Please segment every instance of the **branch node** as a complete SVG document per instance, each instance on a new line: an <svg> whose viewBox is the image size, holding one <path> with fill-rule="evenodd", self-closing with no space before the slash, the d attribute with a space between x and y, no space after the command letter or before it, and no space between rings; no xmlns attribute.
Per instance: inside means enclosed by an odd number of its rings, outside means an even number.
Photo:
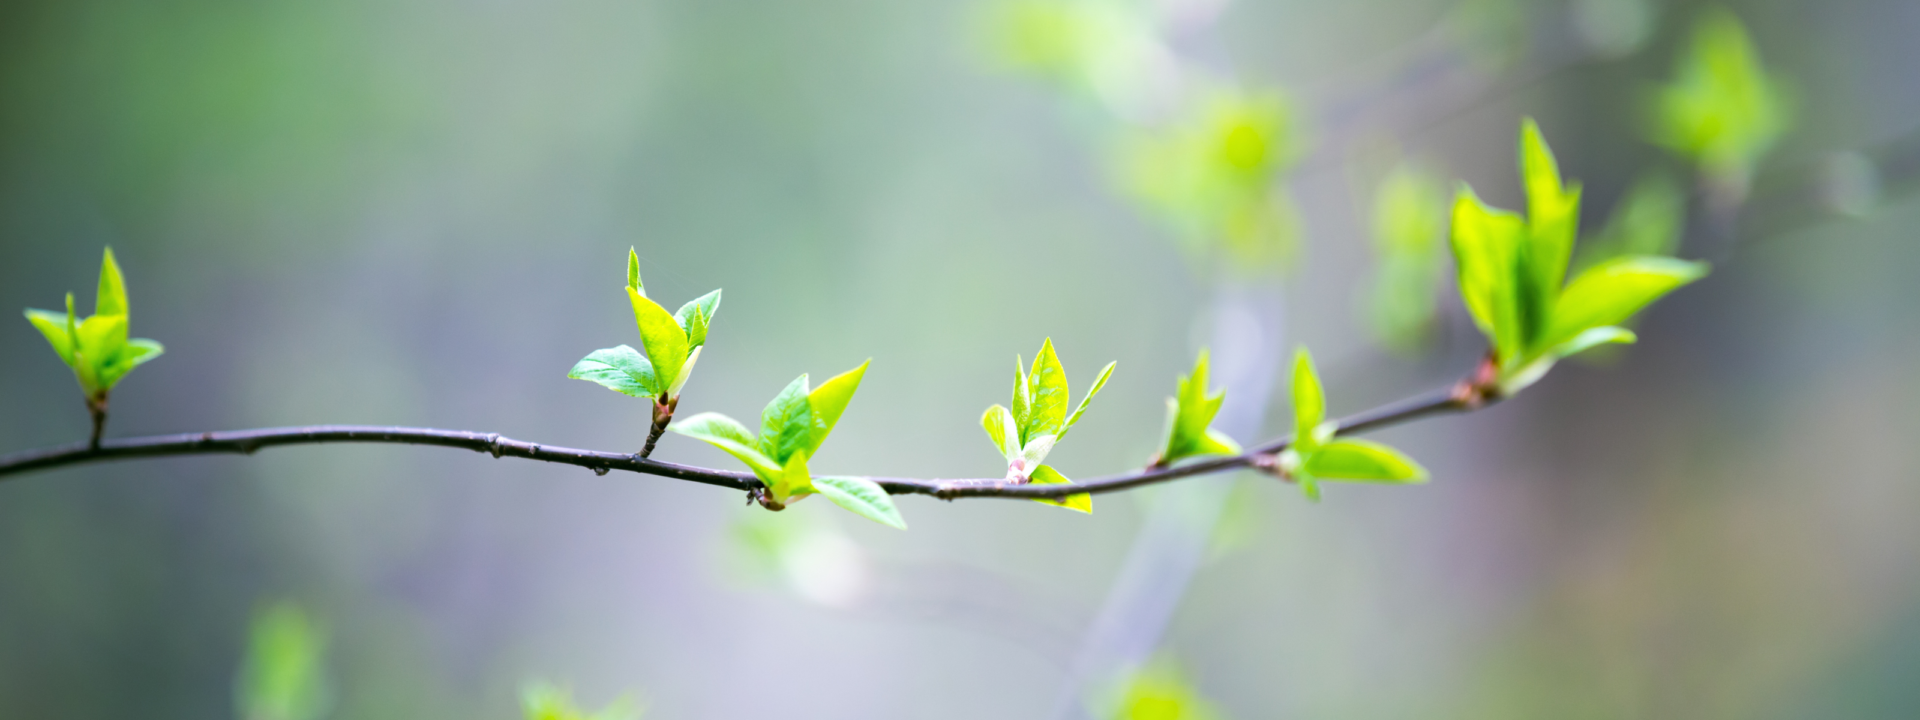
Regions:
<svg viewBox="0 0 1920 720"><path fill-rule="evenodd" d="M502 457L502 449L500 443L501 437L499 433L489 433L487 437L488 445L488 450L494 459L498 459Z"/></svg>

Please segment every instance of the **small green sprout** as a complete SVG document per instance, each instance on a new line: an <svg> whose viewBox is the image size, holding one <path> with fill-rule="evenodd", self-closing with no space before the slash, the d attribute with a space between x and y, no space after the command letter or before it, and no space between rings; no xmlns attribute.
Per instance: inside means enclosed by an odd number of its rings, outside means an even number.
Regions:
<svg viewBox="0 0 1920 720"><path fill-rule="evenodd" d="M1105 386L1117 363L1111 362L1099 373L1091 388L1074 411L1068 415L1069 390L1064 370L1048 337L1044 342L1029 371L1021 358L1016 358L1016 379L1012 400L1012 410L996 404L988 409L981 418L983 428L1007 462L1006 481L1017 484L1071 484L1070 480L1043 462L1052 449L1079 420L1093 397ZM1078 494L1058 499L1039 499L1035 501L1091 513L1091 497L1086 494Z"/></svg>
<svg viewBox="0 0 1920 720"><path fill-rule="evenodd" d="M877 522L901 529L907 528L889 495L877 483L859 477L813 477L806 464L836 424L870 364L870 360L809 390L808 376L803 373L765 407L757 437L742 424L720 413L704 412L672 424L669 430L710 443L745 463L766 487L755 499L774 511L810 494L821 494L840 506Z"/></svg>
<svg viewBox="0 0 1920 720"><path fill-rule="evenodd" d="M1185 458L1208 455L1238 455L1242 450L1234 440L1210 426L1224 399L1224 389L1208 394L1209 352L1203 348L1190 375L1180 377L1177 384L1177 395L1167 399L1168 415L1162 448L1149 464L1154 467L1165 467Z"/></svg>
<svg viewBox="0 0 1920 720"><path fill-rule="evenodd" d="M1790 126L1789 104L1780 83L1768 76L1740 19L1724 9L1711 9L1697 21L1673 82L1656 90L1652 97L1651 139L1696 163L1702 175L1735 200L1743 198L1755 165Z"/></svg>
<svg viewBox="0 0 1920 720"><path fill-rule="evenodd" d="M1478 326L1491 342L1495 380L1487 392L1507 397L1538 380L1559 360L1601 344L1634 342L1635 334L1619 326L1655 300L1707 274L1707 264L1651 255L1620 255L1598 263L1564 283L1577 229L1580 188L1563 186L1558 167L1534 120L1527 118L1523 125L1520 162L1528 203L1528 217L1488 207L1463 183L1453 208L1452 242L1461 296Z"/></svg>
<svg viewBox="0 0 1920 720"><path fill-rule="evenodd" d="M93 316L76 319L73 294L66 294L65 313L27 308L24 315L45 337L61 360L72 369L84 393L94 424L91 442L97 447L105 421L110 391L132 369L161 355L165 351L161 344L153 340L128 338L129 308L123 276L110 247L104 251Z"/></svg>
<svg viewBox="0 0 1920 720"><path fill-rule="evenodd" d="M630 248L625 289L635 314L646 356L626 345L596 350L580 360L566 377L590 381L626 395L651 399L653 403L653 430L641 454L648 456L656 439L672 416L682 390L700 356L713 318L720 304L722 291L718 289L685 304L672 315L646 295L641 280L637 252Z"/></svg>
<svg viewBox="0 0 1920 720"><path fill-rule="evenodd" d="M1278 469L1282 476L1299 483L1308 499L1320 500L1319 480L1401 484L1424 483L1428 474L1419 464L1392 447L1376 442L1350 438L1336 438L1337 423L1326 420L1326 405L1323 389L1309 352L1303 347L1297 351L1292 376L1292 396L1295 424L1293 442L1277 458Z"/></svg>
<svg viewBox="0 0 1920 720"><path fill-rule="evenodd" d="M596 713L589 713L579 708L575 703L571 691L566 688L539 681L528 686L522 691L522 706L525 720L637 720L643 715L642 710L632 698L622 697Z"/></svg>

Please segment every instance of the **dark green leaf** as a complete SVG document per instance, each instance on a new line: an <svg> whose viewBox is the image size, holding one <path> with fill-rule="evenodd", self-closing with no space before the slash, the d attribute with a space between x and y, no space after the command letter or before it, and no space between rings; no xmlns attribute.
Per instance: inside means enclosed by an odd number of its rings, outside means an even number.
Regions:
<svg viewBox="0 0 1920 720"><path fill-rule="evenodd" d="M785 465L796 453L805 453L810 446L814 431L813 412L808 399L808 375L802 374L765 406L762 416L760 450L768 456Z"/></svg>
<svg viewBox="0 0 1920 720"><path fill-rule="evenodd" d="M657 397L662 391L654 374L652 365L637 351L625 344L614 347L596 350L578 362L568 373L569 378L586 380L630 396L652 399Z"/></svg>
<svg viewBox="0 0 1920 720"><path fill-rule="evenodd" d="M878 484L863 478L823 476L812 478L812 486L815 491L841 507L879 523L903 530L908 528L891 498Z"/></svg>

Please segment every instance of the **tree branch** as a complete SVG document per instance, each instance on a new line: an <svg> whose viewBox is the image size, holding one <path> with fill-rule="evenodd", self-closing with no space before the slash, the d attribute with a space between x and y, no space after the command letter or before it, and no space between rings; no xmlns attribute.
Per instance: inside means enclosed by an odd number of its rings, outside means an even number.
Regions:
<svg viewBox="0 0 1920 720"><path fill-rule="evenodd" d="M383 443L461 448L503 457L525 458L588 468L599 474L621 470L752 492L763 485L750 473L684 465L645 458L637 454L584 450L515 440L495 433L403 427L324 425L151 436L103 441L96 446L81 442L0 456L0 479L37 470L104 461L184 455L223 454L250 454L262 448L289 445L344 443ZM890 493L928 495L948 500L968 497L1057 498L1075 494L1116 492L1157 483L1257 466L1292 443L1290 436L1257 446L1245 454L1094 478L1071 485L1013 485L1000 478L938 480L884 477L868 477ZM1484 405L1468 381L1447 389L1386 405L1337 421L1341 434L1360 433L1435 414L1468 411Z"/></svg>

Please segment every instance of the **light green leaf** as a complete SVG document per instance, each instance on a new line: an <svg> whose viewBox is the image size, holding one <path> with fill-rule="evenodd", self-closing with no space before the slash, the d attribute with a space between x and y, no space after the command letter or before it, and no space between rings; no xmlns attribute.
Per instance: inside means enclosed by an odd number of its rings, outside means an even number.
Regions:
<svg viewBox="0 0 1920 720"><path fill-rule="evenodd" d="M1044 435L1059 435L1064 425L1068 410L1069 398L1068 384L1062 366L1048 337L1037 355L1027 378L1031 401L1030 412L1022 423L1021 434L1023 443L1030 443L1034 438Z"/></svg>
<svg viewBox="0 0 1920 720"><path fill-rule="evenodd" d="M164 351L164 347L156 341L148 339L133 339L128 341L125 349L113 364L102 371L103 384L110 388L114 385L134 368L161 355Z"/></svg>
<svg viewBox="0 0 1920 720"><path fill-rule="evenodd" d="M997 404L987 409L981 419L981 425L1004 458L1010 461L1020 455L1018 442L1019 430L1010 411Z"/></svg>
<svg viewBox="0 0 1920 720"><path fill-rule="evenodd" d="M811 391L806 397L812 413L812 434L806 449L809 455L815 454L818 448L831 431L858 387L872 359L868 359L857 367L832 378Z"/></svg>
<svg viewBox="0 0 1920 720"><path fill-rule="evenodd" d="M1043 461L1058 441L1058 437L1053 435L1040 435L1029 440L1021 450L1020 457L1028 468L1034 467Z"/></svg>
<svg viewBox="0 0 1920 720"><path fill-rule="evenodd" d="M640 273L639 261L636 250L630 246L627 271L627 287L645 298L645 292Z"/></svg>
<svg viewBox="0 0 1920 720"><path fill-rule="evenodd" d="M765 406L762 416L760 450L768 456L783 464L796 454L805 452L811 444L814 430L813 412L807 396L809 392L808 376L802 373Z"/></svg>
<svg viewBox="0 0 1920 720"><path fill-rule="evenodd" d="M1024 429L1029 424L1032 413L1032 390L1025 367L1023 359L1016 355L1016 381L1011 402L1011 412L1018 427L1022 429L1021 437L1017 438L1016 445L1024 442Z"/></svg>
<svg viewBox="0 0 1920 720"><path fill-rule="evenodd" d="M1513 213L1488 207L1467 186L1461 185L1454 206L1451 242L1458 270L1458 283L1462 298L1480 328L1493 344L1497 354L1504 363L1524 352L1518 280L1519 249L1527 234L1524 222Z"/></svg>
<svg viewBox="0 0 1920 720"><path fill-rule="evenodd" d="M686 333L666 310L630 286L627 290L634 311L646 354L654 369L654 377L662 379L672 379L677 378L690 350Z"/></svg>
<svg viewBox="0 0 1920 720"><path fill-rule="evenodd" d="M798 451L786 460L783 468L776 481L770 484L770 490L776 502L785 503L791 498L816 492L807 464L808 456L804 451Z"/></svg>
<svg viewBox="0 0 1920 720"><path fill-rule="evenodd" d="M1652 140L1698 163L1702 172L1724 184L1745 186L1756 162L1771 148L1792 122L1786 90L1766 72L1742 22L1730 12L1718 8L1707 11L1695 24L1690 41L1672 83L1659 89L1654 98Z"/></svg>
<svg viewBox="0 0 1920 720"><path fill-rule="evenodd" d="M670 398L678 398L691 375L704 348L700 347L694 347L681 366L679 374L667 388L667 393Z"/></svg>
<svg viewBox="0 0 1920 720"><path fill-rule="evenodd" d="M1425 469L1398 451L1386 445L1370 441L1340 437L1305 455L1303 469L1306 474L1322 479L1356 482L1374 482L1404 484L1424 482L1428 477Z"/></svg>
<svg viewBox="0 0 1920 720"><path fill-rule="evenodd" d="M1160 463L1169 464L1188 457L1213 454L1236 454L1240 452L1238 445L1224 435L1209 429L1210 425L1224 399L1224 390L1208 394L1207 386L1210 361L1207 350L1203 348L1200 352L1192 373L1179 379L1176 397L1168 399L1169 417L1165 438L1159 458Z"/></svg>
<svg viewBox="0 0 1920 720"><path fill-rule="evenodd" d="M1660 297L1707 274L1707 264L1663 257L1629 256L1606 261L1583 272L1570 283L1561 297L1542 347L1551 348L1566 342L1588 329L1620 324Z"/></svg>
<svg viewBox="0 0 1920 720"><path fill-rule="evenodd" d="M812 479L813 489L840 507L882 524L903 530L908 528L891 498L878 484L864 478L820 476Z"/></svg>
<svg viewBox="0 0 1920 720"><path fill-rule="evenodd" d="M1601 344L1629 344L1637 341L1637 336L1632 332L1623 328L1611 326L1604 326L1585 330L1572 339L1550 350L1548 354L1556 358L1566 358Z"/></svg>
<svg viewBox="0 0 1920 720"><path fill-rule="evenodd" d="M705 412L673 422L668 429L685 436L707 442L741 460L759 477L770 486L782 474L782 465L757 449L759 443L752 433L738 422L722 414L711 412Z"/></svg>
<svg viewBox="0 0 1920 720"><path fill-rule="evenodd" d="M1563 186L1557 163L1536 122L1530 117L1523 121L1520 154L1522 175L1528 200L1528 242L1525 252L1534 283L1530 292L1535 295L1535 306L1526 313L1537 320L1528 324L1537 330L1551 314L1553 301L1564 281L1578 226L1580 189L1576 183L1570 189Z"/></svg>
<svg viewBox="0 0 1920 720"><path fill-rule="evenodd" d="M1035 498L1035 502L1052 505L1091 514L1091 494L1080 493L1059 498ZM1071 481L1050 466L1040 464L1030 475L1030 484L1041 485L1071 485Z"/></svg>
<svg viewBox="0 0 1920 720"><path fill-rule="evenodd" d="M1099 393L1106 383L1117 365L1117 361L1112 361L1101 370L1090 389L1073 412L1067 419L1059 434L1060 439L1075 425L1086 410L1091 400Z"/></svg>
<svg viewBox="0 0 1920 720"><path fill-rule="evenodd" d="M74 365L72 339L68 336L65 314L57 312L33 309L27 309L24 316L41 332L64 363L70 366Z"/></svg>
<svg viewBox="0 0 1920 720"><path fill-rule="evenodd" d="M1194 456L1207 455L1237 455L1243 453L1243 448L1233 439L1217 429L1207 428L1200 442L1195 445L1190 455Z"/></svg>
<svg viewBox="0 0 1920 720"><path fill-rule="evenodd" d="M236 679L235 700L241 720L318 720L327 715L333 701L326 661L328 640L326 631L295 604L282 602L257 612L252 622L247 650Z"/></svg>
<svg viewBox="0 0 1920 720"><path fill-rule="evenodd" d="M1616 257L1631 255L1672 255L1678 246L1685 217L1685 198L1682 190L1669 174L1655 171L1644 174L1634 182L1613 209L1605 226L1590 239L1582 242L1575 267L1582 270Z"/></svg>
<svg viewBox="0 0 1920 720"><path fill-rule="evenodd" d="M722 291L717 289L685 304L675 314L675 319L686 332L690 346L694 348L700 347L704 344L708 330L720 304Z"/></svg>
<svg viewBox="0 0 1920 720"><path fill-rule="evenodd" d="M113 365L125 351L127 336L127 318L123 315L95 315L87 318L79 324L76 333L78 341L76 346L77 372L82 386L90 393L98 393L110 390L112 386L105 378L107 369Z"/></svg>
<svg viewBox="0 0 1920 720"><path fill-rule="evenodd" d="M629 396L653 399L661 393L652 366L639 352L626 345L619 346L597 350L577 362L567 375L568 378L587 380Z"/></svg>
<svg viewBox="0 0 1920 720"><path fill-rule="evenodd" d="M1314 443L1314 431L1325 419L1326 411L1324 394L1310 354L1306 347L1301 347L1296 353L1292 379L1292 400L1294 408L1295 424L1294 445L1304 452Z"/></svg>
<svg viewBox="0 0 1920 720"><path fill-rule="evenodd" d="M104 251L96 298L95 315L129 315L128 303L122 274L110 246Z"/></svg>

